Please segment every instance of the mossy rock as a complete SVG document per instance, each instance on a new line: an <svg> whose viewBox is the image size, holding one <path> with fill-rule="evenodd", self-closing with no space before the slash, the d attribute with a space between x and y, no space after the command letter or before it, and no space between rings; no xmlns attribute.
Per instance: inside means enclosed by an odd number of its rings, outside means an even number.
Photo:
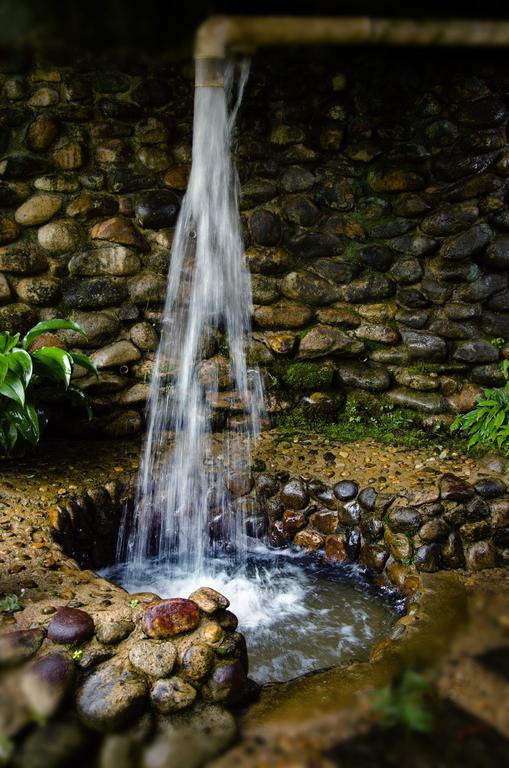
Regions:
<svg viewBox="0 0 509 768"><path fill-rule="evenodd" d="M334 369L331 363L327 362L318 363L308 362L296 362L289 365L284 371L282 375L282 380L287 387L293 390L299 391L326 388L331 386L334 373Z"/></svg>

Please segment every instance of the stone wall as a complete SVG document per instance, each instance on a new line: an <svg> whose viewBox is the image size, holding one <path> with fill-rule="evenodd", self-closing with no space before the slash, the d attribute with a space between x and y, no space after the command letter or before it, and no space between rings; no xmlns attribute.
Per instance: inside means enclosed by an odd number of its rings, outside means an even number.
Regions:
<svg viewBox="0 0 509 768"><path fill-rule="evenodd" d="M256 57L239 122L237 155L242 184L242 211L255 306L253 359L267 367L275 401L291 403L317 392L333 392L340 403L346 391L360 389L382 393L391 403L438 415L469 409L481 385L500 385L499 358L509 354L509 278L509 149L506 133L509 69L502 56L425 52L314 51L302 55L274 53ZM73 67L31 64L0 74L2 104L0 110L0 329L22 330L37 320L61 315L78 321L89 335L86 341L73 332L63 333L69 346L91 353L101 372L99 382L79 370L77 383L91 395L95 415L92 430L123 436L140 430L158 335L173 228L189 170L192 126L192 68L160 61L149 63L138 61L119 67L76 60ZM212 352L221 372L227 367L220 339Z"/></svg>

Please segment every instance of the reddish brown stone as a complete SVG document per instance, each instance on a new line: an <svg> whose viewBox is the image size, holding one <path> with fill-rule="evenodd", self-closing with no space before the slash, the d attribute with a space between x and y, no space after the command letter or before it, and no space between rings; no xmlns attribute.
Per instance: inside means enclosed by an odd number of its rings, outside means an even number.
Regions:
<svg viewBox="0 0 509 768"><path fill-rule="evenodd" d="M327 558L335 562L343 562L348 560L346 549L346 536L342 533L338 534L328 535L325 541L325 553Z"/></svg>
<svg viewBox="0 0 509 768"><path fill-rule="evenodd" d="M278 303L277 305L257 307L254 312L254 318L257 325L263 328L275 328L279 327L294 328L299 328L304 326L309 323L313 316L312 310L308 307L296 304L289 304Z"/></svg>
<svg viewBox="0 0 509 768"><path fill-rule="evenodd" d="M149 245L143 236L138 232L133 224L129 221L120 217L114 217L97 224L91 229L91 237L95 239L107 240L131 247L141 251L149 251Z"/></svg>
<svg viewBox="0 0 509 768"><path fill-rule="evenodd" d="M319 510L310 516L310 523L314 528L322 533L328 534L332 534L335 532L338 522L338 513L334 510Z"/></svg>
<svg viewBox="0 0 509 768"><path fill-rule="evenodd" d="M306 550L318 550L324 545L324 537L318 533L308 530L302 530L295 536L294 543Z"/></svg>
<svg viewBox="0 0 509 768"><path fill-rule="evenodd" d="M94 622L91 616L84 611L77 609L64 607L59 609L50 622L48 628L47 637L55 642L64 644L75 643L81 643L92 637L94 633Z"/></svg>
<svg viewBox="0 0 509 768"><path fill-rule="evenodd" d="M451 473L447 473L442 476L439 483L440 491L440 498L443 500L457 501L459 502L469 500L474 495L474 491L471 485L461 478Z"/></svg>
<svg viewBox="0 0 509 768"><path fill-rule="evenodd" d="M269 541L270 545L277 548L281 548L287 546L289 542L289 537L285 533L283 529L283 520L276 520L271 526L269 534Z"/></svg>
<svg viewBox="0 0 509 768"><path fill-rule="evenodd" d="M143 621L143 630L147 636L157 638L168 638L181 633L189 631L197 627L200 621L200 611L198 606L194 601L180 598L172 598L149 606L145 609Z"/></svg>
<svg viewBox="0 0 509 768"><path fill-rule="evenodd" d="M306 519L304 515L301 511L291 510L286 510L283 514L283 531L286 537L290 538L299 530L304 527L306 523Z"/></svg>

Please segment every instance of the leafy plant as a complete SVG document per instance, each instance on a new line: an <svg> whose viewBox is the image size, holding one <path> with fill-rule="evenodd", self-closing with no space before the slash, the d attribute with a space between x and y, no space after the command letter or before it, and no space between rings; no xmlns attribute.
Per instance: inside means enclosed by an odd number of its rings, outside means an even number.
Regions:
<svg viewBox="0 0 509 768"><path fill-rule="evenodd" d="M13 593L14 594L7 594L0 598L0 613L12 613L23 610L23 606L20 601L17 595Z"/></svg>
<svg viewBox="0 0 509 768"><path fill-rule="evenodd" d="M380 715L379 724L384 728L390 728L396 726L401 726L410 731L425 733L431 731L434 725L434 718L429 708L427 699L431 690L429 683L418 673L410 669L406 669L400 677L392 684L374 692L372 698L374 711Z"/></svg>
<svg viewBox="0 0 509 768"><path fill-rule="evenodd" d="M483 388L483 394L477 401L475 407L466 413L457 415L450 427L452 432L461 431L466 432L469 438L467 447L472 448L478 446L489 448L495 448L502 451L504 455L509 456L509 360L504 360L500 366L503 375L505 379L505 385L501 388Z"/></svg>
<svg viewBox="0 0 509 768"><path fill-rule="evenodd" d="M87 355L68 351L57 346L49 345L36 346L35 342L45 333L62 329L71 329L85 336L80 326L72 321L60 319L55 319L38 323L20 340L20 334L0 333L0 453L7 455L11 454L19 438L34 446L38 443L42 429L47 424L47 414L40 398L45 386L51 397L65 395L74 404L83 405L91 419L91 410L87 397L83 391L71 384L71 378L74 366L79 365L97 375L97 370Z"/></svg>

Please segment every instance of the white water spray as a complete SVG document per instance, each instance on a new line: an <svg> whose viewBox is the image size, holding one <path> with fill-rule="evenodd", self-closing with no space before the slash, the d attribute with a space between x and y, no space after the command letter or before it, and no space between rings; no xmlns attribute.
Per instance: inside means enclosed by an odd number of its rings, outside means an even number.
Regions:
<svg viewBox="0 0 509 768"><path fill-rule="evenodd" d="M228 487L231 476L249 470L251 443L258 433L263 396L259 372L246 364L246 345L250 328L251 300L250 276L245 263L239 211L239 182L231 157L232 131L248 74L248 63L241 64L236 95L233 99L234 67L228 64L225 74L225 87L197 87L195 97L192 167L173 242L161 338L154 369L148 407L148 427L133 520L125 516L120 533L118 555L126 561L131 577L141 574L148 558L157 558L158 566L170 571L172 562L191 573L201 573L210 557L225 545L241 560L245 557L244 521L233 510ZM208 346L213 346L222 333L229 350L229 379L227 391L219 393L219 370L212 365L204 377L200 363ZM229 418L222 440L216 441L212 432L214 406L219 399L233 407L237 415Z"/></svg>

